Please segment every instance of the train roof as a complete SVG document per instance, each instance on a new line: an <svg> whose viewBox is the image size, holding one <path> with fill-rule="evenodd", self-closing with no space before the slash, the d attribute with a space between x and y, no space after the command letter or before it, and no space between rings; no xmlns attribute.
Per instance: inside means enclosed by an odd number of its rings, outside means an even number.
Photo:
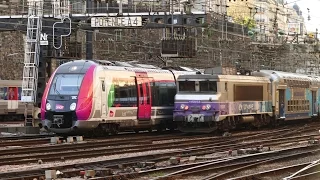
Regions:
<svg viewBox="0 0 320 180"><path fill-rule="evenodd" d="M74 66L78 66L82 67L77 70L74 70L74 72L82 73L86 71L91 65L95 65L100 66L104 69L112 70L125 71L142 72L163 73L171 73L171 71L176 74L193 74L200 73L196 70L192 71L188 69L188 71L178 70L168 70L162 69L152 65L141 64L137 64L133 65L131 63L123 62L114 62L102 60L93 60L95 61L89 60L75 60L62 64L59 68L61 69L58 71L63 72L70 71L69 69Z"/></svg>
<svg viewBox="0 0 320 180"><path fill-rule="evenodd" d="M22 80L0 80L0 87L8 87L12 86L17 87L21 87L22 85Z"/></svg>
<svg viewBox="0 0 320 180"><path fill-rule="evenodd" d="M177 78L178 81L191 80L212 80L218 80L237 81L241 80L242 81L247 81L245 80L260 82L269 82L269 79L265 77L250 76L244 75L226 75L208 74L194 74L190 75L182 75Z"/></svg>
<svg viewBox="0 0 320 180"><path fill-rule="evenodd" d="M180 80L182 81L187 79L189 80L193 79L191 80L207 79L205 80L212 79L217 79L219 78L218 75L202 74L189 74L187 75L182 75L177 78L178 82Z"/></svg>
<svg viewBox="0 0 320 180"><path fill-rule="evenodd" d="M285 72L280 71L266 70L259 70L261 71L253 72L252 75L260 76L269 77L274 80L277 79L283 79L294 80L307 81L316 82L320 82L320 77L308 75L295 73Z"/></svg>

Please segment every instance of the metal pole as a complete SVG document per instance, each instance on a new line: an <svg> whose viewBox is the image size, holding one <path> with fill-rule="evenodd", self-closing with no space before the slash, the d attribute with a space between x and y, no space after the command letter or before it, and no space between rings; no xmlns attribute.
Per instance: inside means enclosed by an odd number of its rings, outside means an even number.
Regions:
<svg viewBox="0 0 320 180"><path fill-rule="evenodd" d="M121 10L123 10L122 7L123 3L122 0L120 0L119 7L119 13L121 16L123 11Z"/></svg>
<svg viewBox="0 0 320 180"><path fill-rule="evenodd" d="M220 48L219 52L220 66L222 67L223 66L222 59L222 54L221 47L221 43L219 40L219 50Z"/></svg>
<svg viewBox="0 0 320 180"><path fill-rule="evenodd" d="M226 21L225 26L226 24L226 40L227 38L228 34L227 36L228 31L227 27L228 29L228 25L227 22L228 24L227 16L225 14Z"/></svg>
<svg viewBox="0 0 320 180"><path fill-rule="evenodd" d="M318 28L316 28L316 32L315 37L316 43L318 46Z"/></svg>
<svg viewBox="0 0 320 180"><path fill-rule="evenodd" d="M174 36L174 32L173 21L173 12L174 14L173 7L173 0L171 0L171 36L173 40Z"/></svg>
<svg viewBox="0 0 320 180"><path fill-rule="evenodd" d="M91 60L93 59L93 47L92 49L93 43L92 44L93 36L92 38L93 34L91 31L90 31L86 31L86 59ZM92 1L88 0L87 0L86 11L87 13L91 12L89 11L90 5L88 4Z"/></svg>

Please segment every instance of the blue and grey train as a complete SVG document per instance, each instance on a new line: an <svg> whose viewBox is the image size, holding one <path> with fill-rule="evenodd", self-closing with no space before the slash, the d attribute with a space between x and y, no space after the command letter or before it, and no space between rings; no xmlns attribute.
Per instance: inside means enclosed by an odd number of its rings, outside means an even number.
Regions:
<svg viewBox="0 0 320 180"><path fill-rule="evenodd" d="M295 120L316 119L319 117L319 112L320 94L319 90L320 84L320 77L268 70L261 70L256 72L252 72L251 75L225 75L213 74L191 75L183 75L178 77L177 82L177 93L175 97L174 114L173 113L174 120L177 124L179 129L184 132L202 132L207 133L212 132L218 129L223 130L228 130L233 129L241 125L251 125L258 127L269 125L276 125L285 121Z"/></svg>

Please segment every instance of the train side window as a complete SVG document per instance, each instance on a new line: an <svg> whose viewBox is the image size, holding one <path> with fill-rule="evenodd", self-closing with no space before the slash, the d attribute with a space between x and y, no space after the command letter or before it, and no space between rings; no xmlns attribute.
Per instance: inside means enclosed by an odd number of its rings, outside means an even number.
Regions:
<svg viewBox="0 0 320 180"><path fill-rule="evenodd" d="M144 101L145 96L144 98L143 87L143 83L142 83L140 84L139 85L139 99L138 97L139 101L139 105L140 103L141 105L145 103L143 103Z"/></svg>
<svg viewBox="0 0 320 180"><path fill-rule="evenodd" d="M172 106L174 103L174 98L176 94L177 90L174 82L154 82L152 88L153 89L152 91L153 95L152 106Z"/></svg>
<svg viewBox="0 0 320 180"><path fill-rule="evenodd" d="M176 90L175 83L173 82L167 82L166 85L167 83L168 98L168 105L170 106L174 105L174 98L176 94L177 91Z"/></svg>
<svg viewBox="0 0 320 180"><path fill-rule="evenodd" d="M147 104L150 104L150 95L149 91L150 93L150 88L148 82L145 83L146 89L146 99L147 97L146 101L147 99Z"/></svg>
<svg viewBox="0 0 320 180"><path fill-rule="evenodd" d="M102 91L105 92L105 81L103 80L101 80L101 83Z"/></svg>
<svg viewBox="0 0 320 180"><path fill-rule="evenodd" d="M7 99L10 100L18 100L18 91L17 87L9 87L9 89L7 93Z"/></svg>
<svg viewBox="0 0 320 180"><path fill-rule="evenodd" d="M3 100L7 98L5 98L6 92L6 88L2 87L0 87L0 100Z"/></svg>
<svg viewBox="0 0 320 180"><path fill-rule="evenodd" d="M129 79L116 79L113 81L114 87L114 98L110 98L113 99L114 99L112 106L115 107L135 107L137 104L137 89L136 84L133 77ZM143 99L143 98L144 97L140 98Z"/></svg>

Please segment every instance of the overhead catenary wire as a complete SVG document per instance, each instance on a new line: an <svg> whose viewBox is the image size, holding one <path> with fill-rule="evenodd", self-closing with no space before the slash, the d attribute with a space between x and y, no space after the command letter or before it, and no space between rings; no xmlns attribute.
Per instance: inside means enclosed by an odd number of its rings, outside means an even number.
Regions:
<svg viewBox="0 0 320 180"><path fill-rule="evenodd" d="M206 50L208 53L199 53L198 59L204 63L212 63L217 55L218 51L222 50L226 54L232 54L230 55L236 54L243 55L252 54L253 52L252 50L244 51L244 49L249 47L249 45L243 43L243 40L233 40L234 45L223 45L220 49L210 45L220 41L217 39L207 39L199 36L194 38L198 40L204 41L199 45L199 52ZM114 43L119 45L134 46L147 49L153 51L160 51L160 45L159 47L155 41L154 43L152 39L147 39L143 37L135 37L135 40L141 43L135 43L125 40L130 38L130 35L122 35L124 41L114 41ZM91 32L97 35L105 37L115 37L114 33L104 32L98 32L91 30L80 30L83 32ZM121 49L117 49L111 53L109 57L113 56L115 57L119 54L124 53ZM179 61L184 63L188 61L189 64L196 65L200 63L192 62L188 59L179 59ZM222 57L225 62L231 61L227 55ZM135 58L128 54L126 54L128 60L134 60ZM94 43L97 42L93 40L85 43ZM97 51L105 52L104 48ZM168 27L172 24L165 23ZM89 26L90 24L85 22L85 24ZM73 30L77 30L77 28L73 28ZM212 30L217 32L220 30ZM77 23L73 22L74 26ZM231 36L233 34L228 32ZM230 27L228 24L226 27ZM139 30L145 30L144 28ZM254 62L254 59L250 60ZM126 31L131 31L129 30L123 30ZM107 39L108 43L110 41ZM206 57L206 59L203 58ZM153 23L155 22L150 22Z"/></svg>

